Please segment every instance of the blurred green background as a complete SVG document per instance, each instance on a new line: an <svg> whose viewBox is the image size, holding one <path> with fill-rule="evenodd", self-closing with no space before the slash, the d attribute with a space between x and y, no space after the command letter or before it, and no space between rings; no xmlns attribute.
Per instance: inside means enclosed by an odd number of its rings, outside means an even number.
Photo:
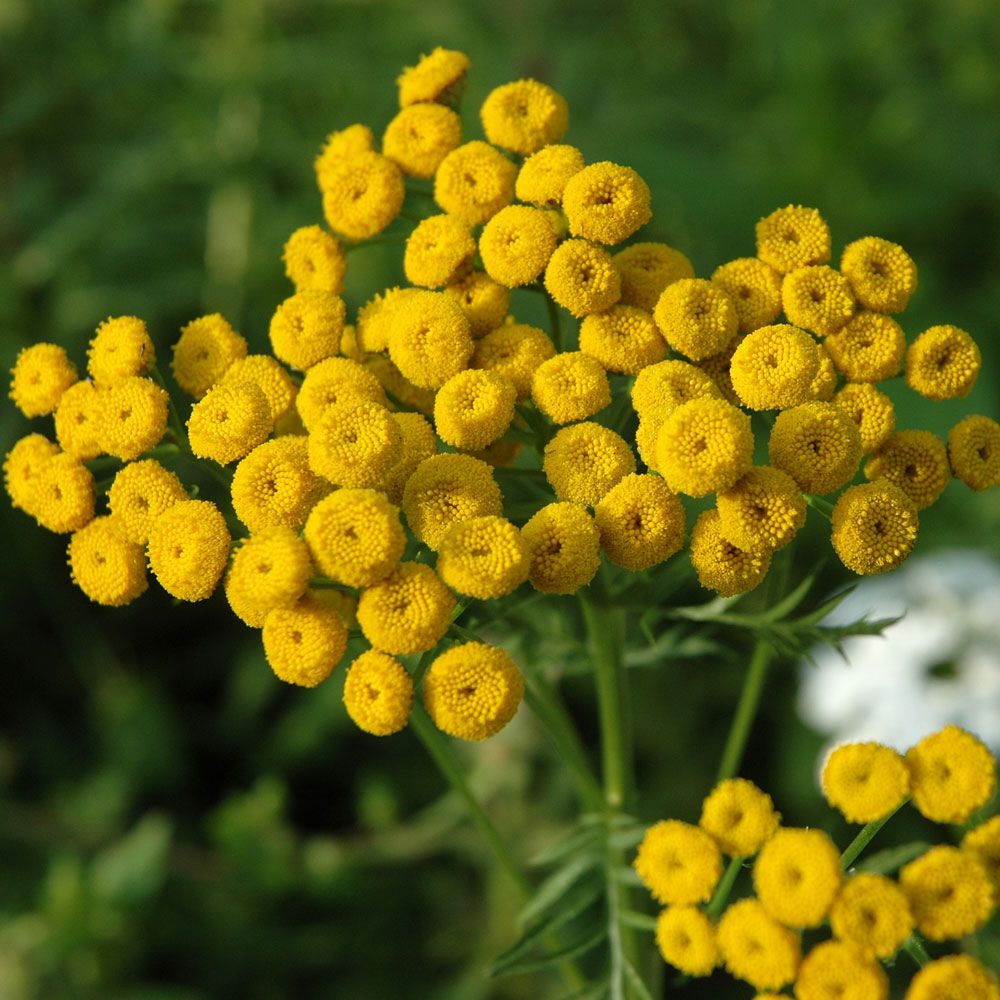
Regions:
<svg viewBox="0 0 1000 1000"><path fill-rule="evenodd" d="M591 160L610 158L636 167L653 188L655 219L646 232L688 252L700 273L753 250L753 223L790 201L818 206L831 224L836 248L870 233L902 242L920 264L920 291L902 320L909 335L939 321L968 328L984 349L984 373L971 399L933 406L900 393L902 424L944 431L965 412L1000 414L1000 7L992 0L677 2L303 2L299 0L0 0L0 364L9 369L20 347L43 338L64 344L79 364L94 327L111 313L146 317L163 359L186 320L219 309L261 351L273 306L289 293L279 250L293 228L322 219L311 162L328 131L363 120L379 134L396 109L396 74L438 43L467 51L473 62L463 113L469 136L478 134L476 108L492 86L528 74L549 82L570 100L572 141ZM485 981L486 961L512 942L516 902L411 733L381 742L355 731L339 704L338 680L312 692L282 688L264 664L257 637L234 619L222 599L176 608L157 588L128 610L92 607L67 579L64 544L2 503L0 738L0 998L92 998L119 1000L545 996L549 980ZM728 660L679 660L637 677L641 815L692 818L713 774L745 656L738 644ZM535 722L525 712L499 741L460 751L476 788L525 858L565 830L576 806ZM829 822L812 784L817 738L793 718L794 674L787 664L775 676L746 771L774 793L790 822ZM963 542L1000 554L1000 492L974 497L956 483L923 519L922 549ZM398 251L375 247L352 256L348 307L402 276ZM589 679L568 682L570 705L587 735L595 736ZM0 415L0 449L29 430L10 405ZM830 549L818 536L795 557L804 568ZM687 586L677 599L698 602L706 595ZM827 587L843 578L829 566Z"/></svg>

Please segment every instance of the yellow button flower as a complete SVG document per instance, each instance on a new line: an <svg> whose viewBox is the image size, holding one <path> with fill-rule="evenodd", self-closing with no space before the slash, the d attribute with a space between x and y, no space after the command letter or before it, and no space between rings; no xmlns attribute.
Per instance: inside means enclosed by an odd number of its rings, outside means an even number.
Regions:
<svg viewBox="0 0 1000 1000"><path fill-rule="evenodd" d="M447 101L463 83L469 67L469 58L458 50L449 50L439 46L428 55L423 55L415 67L406 67L397 80L401 108L421 102Z"/></svg>
<svg viewBox="0 0 1000 1000"><path fill-rule="evenodd" d="M236 515L252 532L259 532L268 527L282 525L297 529L304 524L309 511L318 498L325 484L309 467L307 438L299 436L284 436L261 444L240 461L235 470L231 487L233 508Z"/></svg>
<svg viewBox="0 0 1000 1000"><path fill-rule="evenodd" d="M103 394L98 411L97 439L100 450L128 462L156 446L166 433L169 397L165 391L150 379L139 376L129 376L118 381Z"/></svg>
<svg viewBox="0 0 1000 1000"><path fill-rule="evenodd" d="M797 268L784 276L782 284L782 306L789 322L824 337L834 333L845 325L853 316L856 304L851 287L846 278L833 268L823 265Z"/></svg>
<svg viewBox="0 0 1000 1000"><path fill-rule="evenodd" d="M955 476L972 490L981 491L1000 483L1000 425L995 421L982 415L971 415L960 421L948 433L948 457Z"/></svg>
<svg viewBox="0 0 1000 1000"><path fill-rule="evenodd" d="M540 365L533 376L531 395L536 407L555 424L560 425L586 419L611 404L611 391L606 371L597 360L581 351L560 353Z"/></svg>
<svg viewBox="0 0 1000 1000"><path fill-rule="evenodd" d="M715 592L724 597L730 597L753 589L764 579L770 567L771 553L764 551L745 551L732 544L723 536L718 511L711 509L702 513L695 525L690 540L690 559L702 586Z"/></svg>
<svg viewBox="0 0 1000 1000"><path fill-rule="evenodd" d="M815 346L818 362L817 373L809 387L808 399L820 401L831 401L836 391L838 380L838 374L832 358L823 344L816 342Z"/></svg>
<svg viewBox="0 0 1000 1000"><path fill-rule="evenodd" d="M317 225L310 225L295 230L284 245L283 258L286 275L298 291L323 291L340 295L347 269L346 256L338 240Z"/></svg>
<svg viewBox="0 0 1000 1000"><path fill-rule="evenodd" d="M826 833L813 829L780 828L764 845L755 863L753 873L754 885L760 901L773 917L788 926L798 928L816 927L824 920L841 886L840 854Z"/></svg>
<svg viewBox="0 0 1000 1000"><path fill-rule="evenodd" d="M736 347L730 363L730 375L733 387L743 404L753 410L786 409L809 400L813 381L818 373L819 361L814 340L805 331L793 326L779 324L762 327L747 335Z"/></svg>
<svg viewBox="0 0 1000 1000"><path fill-rule="evenodd" d="M102 452L98 438L100 426L100 411L105 395L89 380L82 380L71 385L62 395L54 414L54 421L56 436L62 449L82 461L87 461L96 457Z"/></svg>
<svg viewBox="0 0 1000 1000"><path fill-rule="evenodd" d="M666 417L656 439L655 455L658 468L673 491L697 497L729 488L750 468L754 446L750 417L724 400L703 396L679 405Z"/></svg>
<svg viewBox="0 0 1000 1000"><path fill-rule="evenodd" d="M995 909L993 888L988 872L976 855L953 846L941 845L933 848L901 869L899 875L900 885L909 902L918 931L933 942L956 939L975 932L985 925Z"/></svg>
<svg viewBox="0 0 1000 1000"><path fill-rule="evenodd" d="M459 218L446 214L440 214L423 219L415 226L406 242L403 263L405 276L411 284L433 289L447 286L470 269L476 250L476 244L469 226Z"/></svg>
<svg viewBox="0 0 1000 1000"><path fill-rule="evenodd" d="M243 540L234 553L224 583L226 597L234 613L245 623L254 628L262 628L269 613L275 609L292 607L302 596L308 585L312 567L310 556L305 544L292 529L280 525Z"/></svg>
<svg viewBox="0 0 1000 1000"><path fill-rule="evenodd" d="M434 405L434 420L437 433L441 440L453 447L472 450L484 449L503 435L513 419L516 394L515 386L501 375L494 372L470 368L453 376L438 390Z"/></svg>
<svg viewBox="0 0 1000 1000"><path fill-rule="evenodd" d="M387 577L363 590L358 603L357 620L364 635L373 646L394 655L403 655L423 652L433 648L446 632L456 603L452 594L430 567L420 563L403 562Z"/></svg>
<svg viewBox="0 0 1000 1000"><path fill-rule="evenodd" d="M318 362L307 371L295 400L295 404L304 425L308 430L314 430L329 409L338 404L359 402L366 400L385 406L387 402L381 383L371 371L352 359L340 357L330 357Z"/></svg>
<svg viewBox="0 0 1000 1000"><path fill-rule="evenodd" d="M563 242L553 253L545 270L544 281L545 287L554 301L578 318L610 308L619 298L621 289L619 275L612 257L601 247L582 239L571 239Z"/></svg>
<svg viewBox="0 0 1000 1000"><path fill-rule="evenodd" d="M403 309L407 300L420 293L420 289L391 287L376 295L357 311L356 335L360 346L364 352L387 351L389 335L393 322Z"/></svg>
<svg viewBox="0 0 1000 1000"><path fill-rule="evenodd" d="M663 359L667 350L665 342L649 313L634 306L618 304L606 311L586 316L580 325L579 338L579 349L594 358L608 371L636 376Z"/></svg>
<svg viewBox="0 0 1000 1000"><path fill-rule="evenodd" d="M878 237L865 237L848 244L841 257L840 270L850 283L854 294L862 308L876 312L899 313L905 309L918 284L916 264L900 245Z"/></svg>
<svg viewBox="0 0 1000 1000"><path fill-rule="evenodd" d="M635 871L657 901L666 905L685 905L707 902L715 890L722 872L722 859L719 849L712 838L698 827L678 820L663 820L647 829L634 862Z"/></svg>
<svg viewBox="0 0 1000 1000"><path fill-rule="evenodd" d="M699 824L715 841L722 852L734 857L745 857L755 855L775 831L780 820L770 796L745 778L732 778L720 782L703 802Z"/></svg>
<svg viewBox="0 0 1000 1000"><path fill-rule="evenodd" d="M594 517L600 533L601 547L611 561L620 566L638 572L663 562L681 549L684 540L685 518L684 508L675 494L670 491L663 479L657 476L630 474L610 489L595 506Z"/></svg>
<svg viewBox="0 0 1000 1000"><path fill-rule="evenodd" d="M444 157L435 174L434 197L437 204L445 212L453 215L472 226L484 223L513 200L517 166L490 144L476 140L459 146Z"/></svg>
<svg viewBox="0 0 1000 1000"><path fill-rule="evenodd" d="M68 553L71 575L74 582L90 600L106 606L119 607L130 603L147 590L146 562L143 547L129 540L114 517L97 517L71 536Z"/></svg>
<svg viewBox="0 0 1000 1000"><path fill-rule="evenodd" d="M404 491L402 504L410 529L419 541L436 550L450 527L469 518L502 514L502 500L500 491L488 464L471 456L458 454L444 454L433 456L421 462L407 481Z"/></svg>
<svg viewBox="0 0 1000 1000"><path fill-rule="evenodd" d="M475 368L492 371L504 377L515 386L518 400L524 400L530 395L533 375L537 368L556 353L551 339L540 329L524 324L515 323L502 326L489 333L476 343L472 364Z"/></svg>
<svg viewBox="0 0 1000 1000"><path fill-rule="evenodd" d="M716 940L715 929L711 921L701 909L691 906L671 906L662 911L657 921L655 935L657 946L664 961L690 976L698 977L710 975L720 961L720 955Z"/></svg>
<svg viewBox="0 0 1000 1000"><path fill-rule="evenodd" d="M676 360L667 360L645 368L637 376L631 390L631 397L634 409L641 418L658 414L664 417L683 403L702 397L720 398L719 390L709 375L689 363Z"/></svg>
<svg viewBox="0 0 1000 1000"><path fill-rule="evenodd" d="M64 392L77 381L76 369L61 346L49 343L37 343L19 351L12 373L10 397L25 416L31 418L47 415L55 411Z"/></svg>
<svg viewBox="0 0 1000 1000"><path fill-rule="evenodd" d="M872 959L866 957L851 944L836 940L822 942L814 947L804 958L799 969L795 984L795 993L797 1000L829 1000L835 996L839 1000L889 1000L889 981L880 964Z"/></svg>
<svg viewBox="0 0 1000 1000"><path fill-rule="evenodd" d="M5 457L3 468L4 472L5 487L13 506L22 510L30 516L35 516L42 498L38 491L43 467L50 459L59 454L58 446L40 434L34 433L19 439ZM93 489L92 481L89 487L92 495Z"/></svg>
<svg viewBox="0 0 1000 1000"><path fill-rule="evenodd" d="M193 454L202 458L208 458L224 465L242 458L269 436L273 423L267 397L256 383L244 381L216 385L193 407L187 425L189 443Z"/></svg>
<svg viewBox="0 0 1000 1000"><path fill-rule="evenodd" d="M527 579L530 565L530 553L516 526L500 516L485 516L468 519L453 525L443 537L438 550L437 572L448 586L462 594L482 599L497 598L510 593Z"/></svg>
<svg viewBox="0 0 1000 1000"><path fill-rule="evenodd" d="M485 270L495 281L509 288L523 286L535 281L545 269L556 247L557 238L545 212L537 208L521 205L512 205L500 210L486 223L479 241L479 250Z"/></svg>
<svg viewBox="0 0 1000 1000"><path fill-rule="evenodd" d="M604 244L619 244L632 235L651 218L651 195L648 185L633 168L605 161L591 164L573 175L567 183L563 194L562 205L572 235Z"/></svg>
<svg viewBox="0 0 1000 1000"><path fill-rule="evenodd" d="M928 431L916 430L905 430L893 433L864 465L864 474L869 481L884 478L896 485L912 499L919 511L934 504L952 478L946 448L940 438Z"/></svg>
<svg viewBox="0 0 1000 1000"><path fill-rule="evenodd" d="M437 449L437 440L432 426L421 413L396 412L391 414L399 429L401 437L401 453L396 462L390 469L381 482L380 489L392 503L398 506L402 501L405 485L416 468L422 461L433 456Z"/></svg>
<svg viewBox="0 0 1000 1000"><path fill-rule="evenodd" d="M733 487L718 494L717 505L721 534L741 550L773 552L788 544L806 522L806 503L796 483L785 472L765 466L751 468Z"/></svg>
<svg viewBox="0 0 1000 1000"><path fill-rule="evenodd" d="M882 314L870 312L860 312L839 330L825 339L825 346L837 369L851 382L874 382L894 377L899 372L906 347L904 334L899 324L889 317Z"/></svg>
<svg viewBox="0 0 1000 1000"><path fill-rule="evenodd" d="M845 744L837 747L828 755L822 771L822 788L827 801L851 823L868 823L888 815L904 801L909 791L909 773L903 758L892 748L874 742Z"/></svg>
<svg viewBox="0 0 1000 1000"><path fill-rule="evenodd" d="M483 337L500 326L509 312L510 300L510 290L483 272L474 270L445 288L445 293L455 298L469 322L472 336L476 339Z"/></svg>
<svg viewBox="0 0 1000 1000"><path fill-rule="evenodd" d="M937 325L923 332L907 349L905 361L906 385L924 397L935 401L967 397L975 384L981 367L981 356L978 346L968 333L955 326Z"/></svg>
<svg viewBox="0 0 1000 1000"><path fill-rule="evenodd" d="M384 406L367 400L347 399L328 408L309 436L308 450L309 464L313 471L336 485L361 488L376 487L389 472L402 453L402 438L397 424Z"/></svg>
<svg viewBox="0 0 1000 1000"><path fill-rule="evenodd" d="M147 552L150 568L164 590L178 599L192 602L206 599L214 592L228 561L231 539L224 517L212 502L201 500L183 500L172 505L154 522L150 530Z"/></svg>
<svg viewBox="0 0 1000 1000"><path fill-rule="evenodd" d="M347 630L339 613L332 605L307 592L293 607L275 609L267 615L261 632L265 656L274 673L280 680L303 687L312 688L327 679L346 651L348 637Z"/></svg>
<svg viewBox="0 0 1000 1000"><path fill-rule="evenodd" d="M401 663L395 658L377 650L368 650L357 657L350 666L344 685L343 699L349 716L361 730L376 736L387 736L400 731L406 726L413 703L414 689L412 680Z"/></svg>
<svg viewBox="0 0 1000 1000"><path fill-rule="evenodd" d="M174 377L183 391L197 399L203 397L208 390L219 381L233 362L247 355L247 343L220 314L211 314L193 320L182 328L180 339L174 344L171 366Z"/></svg>
<svg viewBox="0 0 1000 1000"><path fill-rule="evenodd" d="M98 385L107 386L129 376L141 375L154 367L156 362L155 349L145 321L133 316L110 317L99 325L88 347L88 373Z"/></svg>
<svg viewBox="0 0 1000 1000"><path fill-rule="evenodd" d="M635 458L627 443L616 433L598 424L589 421L561 428L545 447L543 465L544 472L558 499L592 506L602 499L612 487L627 475L635 472Z"/></svg>
<svg viewBox="0 0 1000 1000"><path fill-rule="evenodd" d="M738 258L720 266L712 273L711 281L725 290L731 298L738 317L740 333L747 334L761 327L773 324L782 310L782 276L772 266L757 258Z"/></svg>
<svg viewBox="0 0 1000 1000"><path fill-rule="evenodd" d="M568 128L569 112L565 99L550 87L533 79L523 79L502 85L489 93L480 110L481 120L487 139L496 145L522 155L529 155L562 138Z"/></svg>
<svg viewBox="0 0 1000 1000"><path fill-rule="evenodd" d="M921 740L906 753L906 763L910 771L911 793L914 805L923 816L937 823L964 823L972 813L990 800L996 788L996 762L988 748L974 735L952 724Z"/></svg>
<svg viewBox="0 0 1000 1000"><path fill-rule="evenodd" d="M882 959L891 959L911 934L915 925L906 896L895 882L881 875L861 873L848 878L830 910L830 925L836 937L866 955Z"/></svg>
<svg viewBox="0 0 1000 1000"><path fill-rule="evenodd" d="M911 552L917 536L919 524L916 507L907 495L894 484L881 480L877 482L850 487L840 496L833 510L831 541L837 554L846 567L861 575L871 575L888 571L900 565Z"/></svg>
<svg viewBox="0 0 1000 1000"><path fill-rule="evenodd" d="M858 427L842 410L831 403L807 402L778 414L771 432L768 446L771 464L789 474L805 492L822 495L835 491L850 481L856 473L861 457L861 441Z"/></svg>
<svg viewBox="0 0 1000 1000"><path fill-rule="evenodd" d="M831 251L831 240L829 227L816 209L791 205L771 213L756 224L757 257L783 274L800 267L828 263Z"/></svg>
<svg viewBox="0 0 1000 1000"><path fill-rule="evenodd" d="M321 193L326 188L327 174L336 167L341 160L354 156L360 153L375 151L375 138L369 126L357 123L333 132L328 135L321 150L314 163L317 184Z"/></svg>
<svg viewBox="0 0 1000 1000"><path fill-rule="evenodd" d="M537 511L522 528L522 535L530 555L529 580L534 588L547 593L572 594L590 582L600 566L600 533L593 519L583 506L573 503L563 502L548 504Z"/></svg>
<svg viewBox="0 0 1000 1000"><path fill-rule="evenodd" d="M399 214L405 197L403 176L398 166L387 157L372 151L364 151L343 157L329 164L320 178L323 196L323 210L326 221L334 232L350 240L358 241L369 239L384 230Z"/></svg>
<svg viewBox="0 0 1000 1000"><path fill-rule="evenodd" d="M1000 815L994 817L968 831L964 836L961 842L962 849L973 853L985 867L994 887L995 896L1000 897Z"/></svg>
<svg viewBox="0 0 1000 1000"><path fill-rule="evenodd" d="M116 474L108 492L109 507L116 520L118 529L129 541L144 546L148 540L152 526L163 513L177 502L188 499L184 486L177 476L154 459L148 459L127 464Z"/></svg>
<svg viewBox="0 0 1000 1000"><path fill-rule="evenodd" d="M285 369L271 355L250 355L234 362L225 373L220 381L220 385L230 385L241 382L253 382L263 393L268 405L268 409L272 422L278 420L287 414L295 402L297 389L295 384Z"/></svg>
<svg viewBox="0 0 1000 1000"><path fill-rule="evenodd" d="M437 390L451 377L466 368L474 350L469 322L454 297L438 292L422 291L407 298L394 318L390 329L388 346L391 359L405 378L418 387Z"/></svg>
<svg viewBox="0 0 1000 1000"><path fill-rule="evenodd" d="M800 947L798 935L776 921L755 898L741 899L727 908L718 924L717 939L726 969L736 978L746 981L759 990L778 989L794 980L800 961Z"/></svg>
<svg viewBox="0 0 1000 1000"><path fill-rule="evenodd" d="M868 454L880 448L894 431L896 422L894 406L891 399L870 383L853 383L845 386L834 396L832 402L844 411L858 427L863 454Z"/></svg>
<svg viewBox="0 0 1000 1000"><path fill-rule="evenodd" d="M518 200L540 206L558 206L561 202L566 185L573 176L584 168L585 162L579 150L573 146L561 144L550 144L534 153L525 160L518 173L515 188Z"/></svg>
<svg viewBox="0 0 1000 1000"><path fill-rule="evenodd" d="M620 273L621 293L621 302L652 313L664 289L678 280L694 278L694 270L689 259L681 252L663 243L639 242L630 245L614 255L613 260Z"/></svg>
<svg viewBox="0 0 1000 1000"><path fill-rule="evenodd" d="M276 358L294 369L305 370L322 360L338 353L345 322L346 308L342 299L331 292L312 290L303 290L284 300L277 308L270 321L269 336L272 349Z"/></svg>
<svg viewBox="0 0 1000 1000"><path fill-rule="evenodd" d="M446 155L460 145L462 133L461 120L455 111L441 104L429 103L419 103L404 107L390 122L385 131L382 143L382 153L391 160L407 175L423 179L431 178Z"/></svg>
<svg viewBox="0 0 1000 1000"><path fill-rule="evenodd" d="M731 344L738 331L738 318L732 299L722 288L707 280L691 278L678 280L668 285L657 302L654 311L654 318L667 343L674 349L694 361L701 360L721 352Z"/></svg>
<svg viewBox="0 0 1000 1000"><path fill-rule="evenodd" d="M472 741L480 741L495 735L509 723L516 713L523 697L524 685L522 676L508 653L503 649L476 642L468 642L453 647L437 657L430 666L423 683L424 704L429 715L439 729L451 736Z"/></svg>
<svg viewBox="0 0 1000 1000"><path fill-rule="evenodd" d="M995 975L969 955L951 955L936 960L921 968L911 981L903 1000L965 1000L972 997L978 1000L1000 1000L1000 986Z"/></svg>
<svg viewBox="0 0 1000 1000"><path fill-rule="evenodd" d="M733 388L730 370L731 360L738 343L738 338L723 351L698 361L696 366L711 377L721 396L735 406L741 406L741 401Z"/></svg>

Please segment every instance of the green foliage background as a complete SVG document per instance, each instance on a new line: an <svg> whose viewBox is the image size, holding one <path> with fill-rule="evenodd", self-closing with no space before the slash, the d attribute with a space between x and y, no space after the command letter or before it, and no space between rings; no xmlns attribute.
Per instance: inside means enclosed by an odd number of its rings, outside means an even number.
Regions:
<svg viewBox="0 0 1000 1000"><path fill-rule="evenodd" d="M466 50L474 62L464 112L469 134L477 131L475 109L492 86L528 74L550 82L571 101L571 140L591 160L611 158L637 167L653 189L655 220L648 232L688 252L702 275L724 260L752 252L755 219L790 200L819 206L832 225L836 246L872 233L902 242L920 264L921 290L903 320L909 334L940 321L970 329L984 348L985 371L971 399L933 406L900 392L900 424L944 431L964 412L1000 413L1000 61L1000 9L993 0L658 2L306 2L302 0L0 0L0 363L9 369L19 348L40 338L64 343L79 363L94 326L111 313L145 316L163 359L185 320L219 309L261 350L273 306L288 294L279 249L292 229L321 219L311 162L327 131L361 120L380 132L394 112L396 73L438 43ZM91 607L66 577L63 539L47 535L3 503L0 719L0 998L127 1000L548 996L549 979L486 981L487 960L511 943L517 902L411 733L382 742L357 733L340 706L338 679L313 692L285 689L269 674L255 635L236 622L222 599L178 608L154 588L139 604L119 612ZM635 676L642 818L692 817L713 775L747 652L742 637L725 632L726 655L699 656L694 646ZM477 791L526 859L567 830L576 805L536 723L526 712L499 741L459 750ZM818 739L793 718L794 671L785 663L774 676L746 772L772 791L789 821L826 823L811 777ZM923 520L921 548L964 543L1000 552L1000 493L976 497L955 483ZM402 276L398 250L378 247L351 256L349 307ZM551 639L524 652L570 668L579 658L568 621L551 621ZM584 733L596 736L590 678L572 677L564 689ZM842 580L818 534L797 551L799 570L826 558L825 587ZM10 406L0 416L3 451L28 428ZM707 595L686 584L676 600L697 604ZM719 996L720 985L691 989L689 996Z"/></svg>

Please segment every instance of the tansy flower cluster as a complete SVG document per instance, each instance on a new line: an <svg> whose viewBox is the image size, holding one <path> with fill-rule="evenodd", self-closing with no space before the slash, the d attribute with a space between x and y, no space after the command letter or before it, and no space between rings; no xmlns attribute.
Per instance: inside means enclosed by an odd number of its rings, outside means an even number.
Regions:
<svg viewBox="0 0 1000 1000"><path fill-rule="evenodd" d="M842 853L823 830L783 826L770 797L746 779L722 780L705 800L697 826L671 818L648 828L634 862L635 870L656 901L665 906L656 923L655 940L664 961L691 976L708 976L719 966L768 997L791 985L798 1000L844 997L853 1000L887 1000L889 984L882 962L892 964L901 948L910 951L920 966L905 995L906 1000L930 1000L937 997L1000 998L996 977L968 955L947 955L931 961L922 943L955 942L981 929L996 910L1000 885L1000 816L966 827L959 846L937 845L903 866L896 877L852 867L859 853L850 846ZM825 798L850 822L867 824L872 835L908 798L923 816L935 822L962 824L992 799L996 784L996 761L977 737L952 725L921 740L904 755L875 743L844 744L830 754L821 773ZM722 876L727 855L732 876L743 867L751 868L753 894L730 902L733 880Z"/></svg>

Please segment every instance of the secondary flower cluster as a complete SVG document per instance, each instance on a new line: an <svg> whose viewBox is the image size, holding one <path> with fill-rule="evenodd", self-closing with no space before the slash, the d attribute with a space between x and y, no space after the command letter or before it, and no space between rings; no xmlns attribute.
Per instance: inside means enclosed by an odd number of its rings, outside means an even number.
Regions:
<svg viewBox="0 0 1000 1000"><path fill-rule="evenodd" d="M657 922L656 940L664 960L691 976L707 976L719 965L759 990L779 990L792 983L798 1000L819 1000L835 996L864 1000L887 1000L889 983L880 962L889 962L919 934L931 942L953 941L978 931L994 913L1000 891L1000 816L966 831L960 847L939 845L902 867L897 879L849 868L853 858L842 854L822 830L782 826L769 796L746 779L723 780L704 801L699 825L665 819L647 830L634 863L639 877L664 909ZM996 762L986 747L969 732L950 726L920 741L903 756L879 744L844 744L829 755L821 780L827 800L852 823L884 822L909 796L921 815L938 823L964 823L992 798L996 785ZM952 997L1000 998L997 980L974 959L964 956L945 956L925 965L911 981L906 1000ZM732 883L720 890L724 854L739 862L751 858L755 895L730 903L723 912ZM828 925L832 935L802 955L802 933Z"/></svg>
<svg viewBox="0 0 1000 1000"><path fill-rule="evenodd" d="M219 314L186 324L172 350L172 377L193 402L183 426L157 368L153 341L142 319L122 315L103 322L91 342L84 380L61 347L41 342L20 352L10 394L26 417L54 416L55 440L34 433L17 442L3 466L11 500L50 530L68 534L72 578L93 601L118 607L145 592L148 570L179 601L205 600L222 584L232 611L261 633L265 656L280 679L312 687L331 674L355 625L372 648L354 660L344 689L348 712L366 731L385 735L404 727L425 662L409 667L399 657L432 653L446 637L462 602L502 598L524 584L548 594L570 594L591 582L603 557L630 572L648 570L675 555L685 545L685 497L717 496L690 532L690 558L703 585L726 596L752 589L805 520L807 502L848 485L866 453L865 484L848 487L832 510L833 546L856 573L879 573L900 563L914 546L918 510L936 500L952 473L977 491L1000 481L1000 426L984 416L967 417L942 441L924 431L895 431L892 403L873 384L906 369L907 384L930 400L965 396L978 376L979 353L969 335L951 326L934 326L909 344L890 314L904 308L916 286L916 267L900 246L873 237L853 242L833 270L828 226L812 208L780 208L757 225L757 255L728 262L702 280L682 253L660 242L627 242L652 218L650 189L633 169L609 161L587 164L580 150L560 142L569 124L566 101L542 82L522 79L496 88L480 108L485 138L466 140L455 108L469 64L463 54L437 49L399 77L399 110L380 139L362 123L330 134L314 166L326 223L294 231L284 249L285 270L295 289L269 319L270 354L250 354L246 340ZM441 729L463 738L484 739L510 721L523 695L523 679L505 651L472 641L442 651L423 676L424 704ZM348 254L417 212L401 261L409 285L379 290L350 318L343 296ZM168 464L192 456L228 482L227 503L197 498ZM549 332L514 318L517 288L543 295L552 322ZM756 465L751 413L777 411L768 438L769 465ZM500 486L516 479L535 492L530 517L512 507ZM564 349L560 328L571 316L580 322L571 349ZM94 470L111 460L112 480L95 484Z"/></svg>

